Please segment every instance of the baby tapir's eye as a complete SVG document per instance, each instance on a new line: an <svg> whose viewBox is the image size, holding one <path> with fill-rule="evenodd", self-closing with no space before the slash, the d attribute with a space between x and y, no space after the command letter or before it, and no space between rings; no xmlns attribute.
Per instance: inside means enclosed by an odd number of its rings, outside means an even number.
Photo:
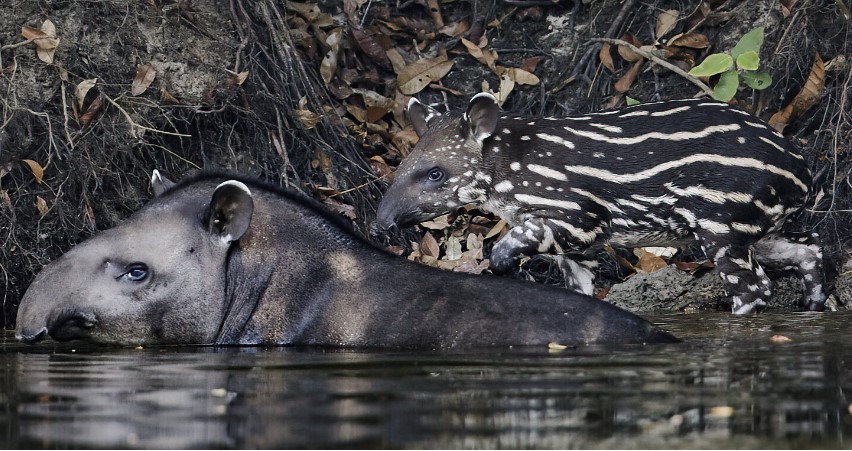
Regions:
<svg viewBox="0 0 852 451"><path fill-rule="evenodd" d="M149 273L148 267L144 263L138 262L137 263L133 263L127 266L126 272L122 274L119 278L123 278L127 280L135 282L139 282L143 281L148 277Z"/></svg>
<svg viewBox="0 0 852 451"><path fill-rule="evenodd" d="M434 168L433 168L428 172L427 177L430 182L437 182L443 180L444 176L444 172L440 168L436 167Z"/></svg>

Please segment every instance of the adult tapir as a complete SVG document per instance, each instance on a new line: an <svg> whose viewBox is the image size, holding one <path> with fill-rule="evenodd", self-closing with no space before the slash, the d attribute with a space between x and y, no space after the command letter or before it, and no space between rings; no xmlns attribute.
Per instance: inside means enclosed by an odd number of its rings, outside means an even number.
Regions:
<svg viewBox="0 0 852 451"><path fill-rule="evenodd" d="M496 277L464 275L422 266L389 254L361 238L318 203L299 194L227 174L202 174L175 185L154 172L154 199L120 225L93 236L45 267L28 289L18 310L16 337L24 342L37 342L48 336L61 341L79 339L119 345L158 344L258 344L401 348L435 348L548 344L672 342L676 339L637 316L592 297L527 282Z"/></svg>

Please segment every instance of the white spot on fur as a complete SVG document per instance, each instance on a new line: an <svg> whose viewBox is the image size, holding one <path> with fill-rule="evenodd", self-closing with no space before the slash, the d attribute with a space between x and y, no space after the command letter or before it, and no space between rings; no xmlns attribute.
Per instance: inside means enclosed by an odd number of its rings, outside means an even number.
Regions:
<svg viewBox="0 0 852 451"><path fill-rule="evenodd" d="M508 180L505 180L500 182L494 186L495 191L503 193L511 191L514 187L512 183Z"/></svg>

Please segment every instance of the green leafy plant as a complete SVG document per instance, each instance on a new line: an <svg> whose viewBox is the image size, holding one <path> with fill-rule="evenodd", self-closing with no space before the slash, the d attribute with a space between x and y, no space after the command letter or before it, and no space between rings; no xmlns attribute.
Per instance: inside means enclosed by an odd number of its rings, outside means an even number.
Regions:
<svg viewBox="0 0 852 451"><path fill-rule="evenodd" d="M764 39L764 27L759 27L742 36L729 55L725 53L715 53L707 56L702 63L690 70L689 74L698 77L706 77L721 74L719 80L713 88L713 97L717 100L728 102L736 93L740 76L746 85L757 90L761 90L770 86L772 81L771 76L764 71L759 70L760 62L759 51Z"/></svg>

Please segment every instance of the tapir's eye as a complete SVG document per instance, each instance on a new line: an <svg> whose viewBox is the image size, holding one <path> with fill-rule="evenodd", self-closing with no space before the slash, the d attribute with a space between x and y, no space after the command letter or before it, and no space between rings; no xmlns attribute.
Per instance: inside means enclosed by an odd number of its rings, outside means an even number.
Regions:
<svg viewBox="0 0 852 451"><path fill-rule="evenodd" d="M143 281L148 277L149 271L147 266L143 263L133 263L128 266L126 272L120 276L120 277L130 281L138 282Z"/></svg>
<svg viewBox="0 0 852 451"><path fill-rule="evenodd" d="M433 168L428 172L427 177L430 182L437 182L443 180L444 176L444 172L440 168L436 167L434 168Z"/></svg>

